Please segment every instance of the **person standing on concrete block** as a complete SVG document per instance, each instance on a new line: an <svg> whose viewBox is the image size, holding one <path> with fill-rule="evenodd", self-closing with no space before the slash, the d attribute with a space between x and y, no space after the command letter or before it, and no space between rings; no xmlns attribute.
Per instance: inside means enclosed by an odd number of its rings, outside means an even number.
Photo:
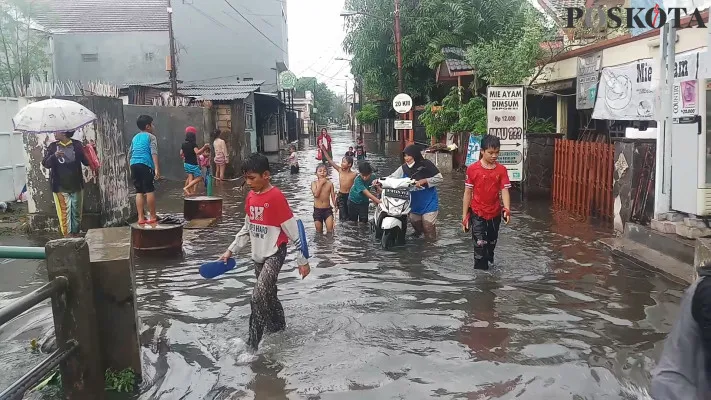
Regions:
<svg viewBox="0 0 711 400"><path fill-rule="evenodd" d="M680 315L672 330L666 339L661 357L656 368L652 371L651 394L654 399L676 400L697 399L706 399L711 398L711 266L698 268L699 278L687 290L681 304Z"/></svg>
<svg viewBox="0 0 711 400"><path fill-rule="evenodd" d="M89 162L84 155L84 149L80 141L72 139L75 131L54 133L56 141L50 144L45 152L42 165L50 170L49 180L58 216L61 234L65 237L76 236L80 233L83 203L83 175L81 165L89 166Z"/></svg>
<svg viewBox="0 0 711 400"><path fill-rule="evenodd" d="M147 115L140 115L137 120L137 126L140 132L135 135L132 141L129 151L131 173L136 192L136 204L138 215L138 223L143 224L147 223L152 224L157 222L155 198L155 191L154 180L160 179L160 170L158 161L157 144L157 140L153 133L154 129L153 122L153 118ZM144 215L144 206L147 201L150 214L146 220Z"/></svg>

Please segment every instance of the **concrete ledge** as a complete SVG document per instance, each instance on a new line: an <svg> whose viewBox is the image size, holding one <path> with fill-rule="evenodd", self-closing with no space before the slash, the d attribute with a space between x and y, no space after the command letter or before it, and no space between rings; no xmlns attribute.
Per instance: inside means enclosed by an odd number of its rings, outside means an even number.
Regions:
<svg viewBox="0 0 711 400"><path fill-rule="evenodd" d="M695 241L678 236L672 231L669 233L663 233L646 226L627 222L625 226L624 238L638 243L648 248L653 249L665 255L673 258L686 264L693 265L694 261L694 253ZM674 229L677 223L666 221L657 223L666 224L670 224ZM653 219L652 224L655 223Z"/></svg>
<svg viewBox="0 0 711 400"><path fill-rule="evenodd" d="M685 263L651 248L626 238L605 238L598 241L609 249L615 255L651 271L657 272L670 279L682 283L689 284L694 281L696 276L695 269L691 264Z"/></svg>

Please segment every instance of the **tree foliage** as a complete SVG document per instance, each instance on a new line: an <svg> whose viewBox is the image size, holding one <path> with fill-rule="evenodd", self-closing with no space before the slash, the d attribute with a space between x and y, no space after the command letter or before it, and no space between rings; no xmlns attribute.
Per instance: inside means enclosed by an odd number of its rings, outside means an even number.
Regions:
<svg viewBox="0 0 711 400"><path fill-rule="evenodd" d="M379 117L379 113L377 104L369 103L362 106L361 110L356 113L356 119L362 124L372 124L378 121Z"/></svg>
<svg viewBox="0 0 711 400"><path fill-rule="evenodd" d="M32 18L35 14L37 5L27 0L2 0L0 4L0 96L21 96L26 94L26 90L33 78L44 80L46 71L50 66L50 61L47 54L48 46L48 35L38 29L41 28L33 22Z"/></svg>
<svg viewBox="0 0 711 400"><path fill-rule="evenodd" d="M535 10L527 10L522 14L525 22L520 25L507 27L502 30L499 36L486 41L482 41L470 47L467 52L467 60L477 72L480 78L493 85L511 85L522 84L526 79L539 76L536 71L552 53L545 48L545 44L552 39L554 31L549 27L541 14Z"/></svg>
<svg viewBox="0 0 711 400"><path fill-rule="evenodd" d="M459 95L459 91L456 87L451 89L448 95L443 99L441 105L437 102L432 102L425 105L425 110L419 117L420 121L425 127L427 137L439 139L447 133L452 131L452 127L458 122L460 105Z"/></svg>
<svg viewBox="0 0 711 400"><path fill-rule="evenodd" d="M416 104L421 104L429 101L435 84L435 67L445 59L441 49L447 47L455 47L465 49L473 45L494 40L502 33L523 25L526 12L533 8L529 3L518 0L402 0L400 14L402 41L403 81L406 92L412 96ZM365 91L387 101L396 94L397 78L393 8L393 0L346 0L346 8L363 14L347 18L348 32L343 43L344 50L352 55L352 72L364 79Z"/></svg>
<svg viewBox="0 0 711 400"><path fill-rule="evenodd" d="M314 77L302 77L297 80L296 90L301 91L311 91L315 96L315 106L317 112L314 118L318 124L326 124L332 120L341 120L344 115L338 115L342 109L338 107L339 97L324 83L319 81Z"/></svg>
<svg viewBox="0 0 711 400"><path fill-rule="evenodd" d="M485 100L481 97L472 97L466 104L461 105L459 112L459 121L451 127L451 132L472 133L482 135L487 132L487 112Z"/></svg>

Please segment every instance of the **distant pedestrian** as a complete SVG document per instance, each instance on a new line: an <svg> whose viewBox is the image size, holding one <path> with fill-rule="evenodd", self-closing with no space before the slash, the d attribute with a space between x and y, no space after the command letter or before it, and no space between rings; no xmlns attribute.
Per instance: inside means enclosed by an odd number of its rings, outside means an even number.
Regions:
<svg viewBox="0 0 711 400"><path fill-rule="evenodd" d="M366 152L362 137L359 137L357 143L355 151L356 153L356 157L358 161L361 161L366 159Z"/></svg>
<svg viewBox="0 0 711 400"><path fill-rule="evenodd" d="M59 220L60 230L64 237L75 236L80 233L82 216L84 180L81 165L90 166L84 154L83 146L80 141L72 139L74 131L54 133L56 141L51 143L46 150L43 158L42 165L50 170L49 179Z"/></svg>
<svg viewBox="0 0 711 400"><path fill-rule="evenodd" d="M502 216L507 223L510 218L510 198L509 189L511 185L506 167L496 162L500 151L500 139L492 135L485 135L481 141L481 159L467 168L466 174L465 189L463 197L462 225L463 229L471 232L474 243L475 269L487 270L494 262L494 254ZM503 201L503 209L501 205L500 194Z"/></svg>
<svg viewBox="0 0 711 400"><path fill-rule="evenodd" d="M290 154L288 160L290 168L290 172L293 176L293 174L298 174L299 172L299 165L298 158L295 145L290 145L289 150Z"/></svg>
<svg viewBox="0 0 711 400"><path fill-rule="evenodd" d="M135 135L132 141L129 151L131 173L136 193L136 204L138 215L138 223L143 224L147 223L151 224L157 222L154 180L160 179L160 170L158 161L157 140L153 133L154 129L153 122L153 118L147 115L140 115L137 120L137 126L140 132ZM144 215L144 206L147 201L150 214L146 220Z"/></svg>
<svg viewBox="0 0 711 400"><path fill-rule="evenodd" d="M356 155L353 147L351 146L350 146L344 156L347 157L355 158Z"/></svg>
<svg viewBox="0 0 711 400"><path fill-rule="evenodd" d="M204 179L204 184L207 189L208 184L208 180L211 174L210 168L211 150L208 146L203 153L198 158L198 163L201 169Z"/></svg>
<svg viewBox="0 0 711 400"><path fill-rule="evenodd" d="M224 180L225 172L226 167L229 162L228 155L227 146L225 142L221 137L221 131L217 128L212 135L212 144L214 151L214 162L216 167L215 170L215 177L220 180Z"/></svg>
<svg viewBox="0 0 711 400"><path fill-rule="evenodd" d="M209 146L208 144L204 144L202 147L198 148L196 137L197 132L196 128L190 126L186 128L185 141L182 145L180 154L184 161L184 169L187 175L186 184L183 189L185 196L189 196L195 194L196 190L195 186L202 181L202 173L198 163L198 156L202 155Z"/></svg>
<svg viewBox="0 0 711 400"><path fill-rule="evenodd" d="M323 162L324 164L328 162L326 158L323 153L325 147L325 154L326 152L331 159L333 156L331 144L332 140L326 128L322 128L320 135L317 139L318 155L317 159Z"/></svg>
<svg viewBox="0 0 711 400"><path fill-rule="evenodd" d="M242 171L246 183L251 189L245 201L245 221L232 243L219 259L225 262L241 249L251 242L251 257L255 264L256 281L251 298L251 312L249 320L249 338L247 344L256 350L265 332L277 332L285 329L286 325L283 307L277 296L277 286L278 276L287 256L287 244L290 239L297 249L296 259L300 275L304 278L309 274L310 268L308 262L301 251L301 245L297 221L285 196L279 189L271 185L271 176L269 162L265 156L260 154L251 154L242 165Z"/></svg>

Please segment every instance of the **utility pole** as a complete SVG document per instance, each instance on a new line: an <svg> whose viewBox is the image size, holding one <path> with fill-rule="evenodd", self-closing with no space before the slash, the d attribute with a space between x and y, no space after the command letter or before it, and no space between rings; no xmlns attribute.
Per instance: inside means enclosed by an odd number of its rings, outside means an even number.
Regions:
<svg viewBox="0 0 711 400"><path fill-rule="evenodd" d="M169 18L168 24L169 30L170 52L170 68L169 75L171 83L171 90L173 101L177 102L178 93L177 84L177 75L176 54L175 43L172 20L173 22L173 10L171 4L171 0L168 0L168 5L167 10Z"/></svg>
<svg viewBox="0 0 711 400"><path fill-rule="evenodd" d="M671 211L671 150L671 140L673 132L673 122L672 97L674 81L676 28L669 22L660 29L660 48L662 64L661 87L660 93L661 127L657 132L657 144L655 174L655 196L654 219L660 214Z"/></svg>
<svg viewBox="0 0 711 400"><path fill-rule="evenodd" d="M349 124L349 130L350 128L352 132L352 126L350 121L350 117L351 113L348 101L348 80L345 80L345 87L344 85L345 91L345 103L348 109L349 121L348 126Z"/></svg>
<svg viewBox="0 0 711 400"><path fill-rule="evenodd" d="M402 68L401 40L400 23L400 4L399 0L394 0L395 8L394 16L395 20L395 39L397 64L398 76L398 93L403 93Z"/></svg>
<svg viewBox="0 0 711 400"><path fill-rule="evenodd" d="M313 79L313 96L312 94L313 102L313 110L315 110L315 112L313 112L314 130L314 136L316 136L317 132L316 114L320 111L316 108L316 97L317 79L315 76Z"/></svg>

